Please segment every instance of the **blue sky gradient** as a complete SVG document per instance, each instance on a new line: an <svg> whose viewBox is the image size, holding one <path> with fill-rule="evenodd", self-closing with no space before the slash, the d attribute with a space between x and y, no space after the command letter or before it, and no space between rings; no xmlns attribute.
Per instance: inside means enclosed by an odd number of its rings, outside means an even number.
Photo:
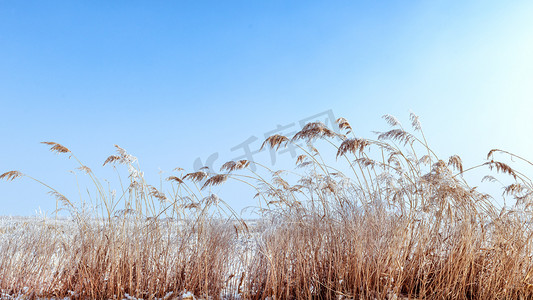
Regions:
<svg viewBox="0 0 533 300"><path fill-rule="evenodd" d="M334 2L304 1L149 1L0 1L0 129L1 133L0 172L15 169L39 178L69 195L78 193L70 173L76 165L64 157L54 157L39 141L54 141L65 145L98 174L110 175L100 167L107 156L114 153L113 144L118 144L137 156L146 174L157 184L159 169L169 171L178 166L191 169L196 158L204 160L215 151L221 153L215 167L236 155L229 150L251 136L261 137L279 124L285 125L328 110L350 120L358 136L374 137L371 131L388 129L381 115L394 114L406 124L410 110L420 115L428 141L442 158L459 153L467 166L480 163L490 148L503 148L531 158L533 124L531 117L533 98L533 3L529 1L341 1ZM29 215L39 208L49 212L55 208L55 202L42 187L26 180L0 184L1 215ZM235 198L227 201L239 209L246 200Z"/></svg>

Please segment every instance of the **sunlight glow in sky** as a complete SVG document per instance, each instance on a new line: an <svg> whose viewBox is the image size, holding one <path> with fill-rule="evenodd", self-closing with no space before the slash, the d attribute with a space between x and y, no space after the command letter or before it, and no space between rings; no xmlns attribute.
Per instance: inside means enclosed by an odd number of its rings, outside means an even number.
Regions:
<svg viewBox="0 0 533 300"><path fill-rule="evenodd" d="M204 162L214 153L220 153L215 168L237 155L230 150L252 136L258 137L255 145L262 143L265 133L326 111L349 119L358 136L374 137L372 132L389 128L380 116L392 113L407 125L410 110L419 115L430 145L443 157L459 153L466 166L480 163L491 148L502 148L533 159L533 122L530 115L533 110L533 3L529 1L342 1L335 2L303 1L174 1L107 1L0 1L0 172L19 170L38 178L74 197L78 192L74 178L68 171L76 167L73 161L50 153L39 141L52 141L64 144L97 173L113 178L113 173L100 167L107 156L114 153L116 143L139 158L142 168L156 186L159 181L159 170L169 172L177 166L193 170L197 158ZM39 208L51 212L56 204L43 188L26 179L10 183L0 182L1 215L31 215ZM239 209L251 203L238 197L226 200ZM275 167L287 168L280 160ZM262 159L270 162L266 152Z"/></svg>

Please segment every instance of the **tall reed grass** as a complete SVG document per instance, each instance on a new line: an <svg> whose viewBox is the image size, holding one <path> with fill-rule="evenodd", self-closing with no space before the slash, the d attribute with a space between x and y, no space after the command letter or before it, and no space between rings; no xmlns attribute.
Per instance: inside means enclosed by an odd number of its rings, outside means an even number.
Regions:
<svg viewBox="0 0 533 300"><path fill-rule="evenodd" d="M149 299L201 298L290 299L533 299L532 230L531 226L533 183L526 175L504 162L512 159L530 167L532 162L506 151L492 149L483 163L465 169L458 155L442 159L428 146L417 115L410 114L412 132L408 132L394 116L383 116L392 129L378 134L375 140L355 136L347 120L341 118L336 121L342 135L319 122L309 123L291 138L275 134L264 141L263 147L278 150L291 144L300 150L294 170L272 170L255 162L261 168L254 172L246 160L227 162L218 173L205 169L190 174L179 168L168 178L166 190L147 184L135 158L117 145L117 154L107 158L103 164L115 168L127 167L128 178L118 193L105 188L90 168L84 165L68 148L53 142L45 142L50 150L74 158L93 183L97 196L87 203L75 203L53 188L19 171L11 171L0 175L0 179L12 180L24 176L45 185L56 199L58 208L69 212L69 220L55 218L6 226L0 234L0 288L4 296L43 297L65 297L88 299L140 298ZM256 191L258 221L245 220L210 189L227 181L235 181ZM503 192L508 204L503 207L489 195L480 192L466 181L464 174L483 169L491 173L482 179L497 184L504 181Z"/></svg>

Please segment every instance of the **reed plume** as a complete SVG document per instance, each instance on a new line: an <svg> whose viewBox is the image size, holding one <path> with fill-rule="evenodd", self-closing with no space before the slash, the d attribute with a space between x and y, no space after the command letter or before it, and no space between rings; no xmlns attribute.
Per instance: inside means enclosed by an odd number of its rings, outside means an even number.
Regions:
<svg viewBox="0 0 533 300"><path fill-rule="evenodd" d="M67 148L63 146L60 144L53 142L42 142L40 143L45 144L51 146L50 151L58 153L70 153L71 151Z"/></svg>
<svg viewBox="0 0 533 300"><path fill-rule="evenodd" d="M19 177L23 177L25 175L19 171L13 170L14 171L9 171L4 173L0 175L0 179L4 179L7 181L12 181L17 178Z"/></svg>
<svg viewBox="0 0 533 300"><path fill-rule="evenodd" d="M95 187L87 189L89 200L78 203L42 182L18 171L4 172L0 178L9 181L24 176L43 185L70 216L68 220L23 220L13 225L0 221L0 297L18 298L136 299L430 299L533 299L533 227L529 225L533 208L533 184L526 172L516 166L517 159L522 165L533 166L527 159L501 149L492 149L479 164L471 166L458 155L442 159L428 146L419 118L411 112L409 132L392 115L382 117L393 129L371 138L355 137L350 123L344 117L336 120L338 129L352 137L340 134L320 122L308 123L290 139L282 135L269 136L261 145L277 152L283 147L296 146L295 168L285 170L249 169L249 160L228 161L221 166L219 175L205 166L195 173L176 168L179 175L161 178L160 186L148 184L134 156L115 144L116 153L108 157L102 165L117 164L118 184L103 187L90 168L80 162L77 169L89 174ZM243 183L246 188L239 192L239 197L255 196L256 205L249 208L257 219L246 220L224 201L227 196L212 193L210 188L230 183ZM490 172L480 181L501 189L501 193L485 194L466 173L476 169ZM74 155L68 148L53 142L44 142L53 152ZM301 147L301 140L309 147Z"/></svg>

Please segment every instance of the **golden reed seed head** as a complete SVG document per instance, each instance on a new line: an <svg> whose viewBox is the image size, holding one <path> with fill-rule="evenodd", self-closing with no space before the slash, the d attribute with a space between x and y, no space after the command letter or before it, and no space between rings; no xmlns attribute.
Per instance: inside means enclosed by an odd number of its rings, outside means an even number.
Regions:
<svg viewBox="0 0 533 300"><path fill-rule="evenodd" d="M418 160L418 164L422 164L427 165L431 162L431 158L428 154L424 155Z"/></svg>
<svg viewBox="0 0 533 300"><path fill-rule="evenodd" d="M199 203L197 202L192 202L190 203L185 205L184 208L187 209L200 209L201 207Z"/></svg>
<svg viewBox="0 0 533 300"><path fill-rule="evenodd" d="M72 152L67 148L65 147L60 144L53 142L42 142L40 143L45 144L51 146L50 151L60 153L67 153Z"/></svg>
<svg viewBox="0 0 533 300"><path fill-rule="evenodd" d="M165 180L170 181L174 181L178 183L178 184L182 184L183 182L183 180L175 176L171 176L169 177Z"/></svg>
<svg viewBox="0 0 533 300"><path fill-rule="evenodd" d="M484 181L492 182L496 182L499 180L493 176L489 175L485 175L482 179L481 182L486 182Z"/></svg>
<svg viewBox="0 0 533 300"><path fill-rule="evenodd" d="M131 164L138 160L137 159L136 157L130 154L128 154L126 150L117 145L113 145L117 150L118 155L112 155L107 158L103 164L103 166L104 166L109 163L113 163L117 162L120 164Z"/></svg>
<svg viewBox="0 0 533 300"><path fill-rule="evenodd" d="M386 121L391 127L400 126L400 127L402 126L400 122L397 119L397 118L391 115L387 114L383 115L382 118L386 120Z"/></svg>
<svg viewBox="0 0 533 300"><path fill-rule="evenodd" d="M303 162L304 162L304 161L307 157L308 156L301 154L303 155L300 155L298 156L295 164L297 165Z"/></svg>
<svg viewBox="0 0 533 300"><path fill-rule="evenodd" d="M463 172L463 167L461 158L457 155L454 155L449 158L448 166L449 165L450 167L450 165L461 173Z"/></svg>
<svg viewBox="0 0 533 300"><path fill-rule="evenodd" d="M352 132L352 128L348 121L345 118L341 117L336 120L336 122L338 125L339 129L344 130L342 129L346 129L348 134L349 133Z"/></svg>
<svg viewBox="0 0 533 300"><path fill-rule="evenodd" d="M104 166L109 163L114 163L116 161L120 160L120 157L115 155L112 155L108 157L103 164L103 166Z"/></svg>
<svg viewBox="0 0 533 300"><path fill-rule="evenodd" d="M504 194L511 195L516 195L521 193L528 190L527 189L524 185L523 185L519 183L513 183L504 188Z"/></svg>
<svg viewBox="0 0 533 300"><path fill-rule="evenodd" d="M338 135L335 132L326 127L322 122L313 122L307 124L303 127L301 131L297 132L292 139L292 141L300 140L301 139L309 141L317 138L334 137Z"/></svg>
<svg viewBox="0 0 533 300"><path fill-rule="evenodd" d="M228 174L218 174L213 176L206 181L202 187L202 189L206 188L208 186L217 185L221 184L227 180L228 176Z"/></svg>
<svg viewBox="0 0 533 300"><path fill-rule="evenodd" d="M74 205L62 194L56 191L49 191L48 193L58 200L60 202L66 207L74 207Z"/></svg>
<svg viewBox="0 0 533 300"><path fill-rule="evenodd" d="M395 129L382 133L379 134L378 137L379 140L387 140L385 139L394 140L404 144L405 147L405 145L413 143L415 141L415 137L411 134L408 132L401 129Z"/></svg>
<svg viewBox="0 0 533 300"><path fill-rule="evenodd" d="M274 176L272 180L273 184L286 190L288 190L290 187L289 183L280 177L278 176Z"/></svg>
<svg viewBox="0 0 533 300"><path fill-rule="evenodd" d="M77 168L75 168L86 173L87 174L91 173L92 171L89 167L82 165L84 166L81 166Z"/></svg>
<svg viewBox="0 0 533 300"><path fill-rule="evenodd" d="M422 128L421 124L419 120L419 116L418 116L412 112L410 114L410 118L411 124L415 131L420 131Z"/></svg>
<svg viewBox="0 0 533 300"><path fill-rule="evenodd" d="M223 164L219 171L223 171L226 170L229 172L231 172L237 170L243 169L249 166L250 162L247 160L240 160L238 161L229 161Z"/></svg>
<svg viewBox="0 0 533 300"><path fill-rule="evenodd" d="M377 162L374 160L367 157L359 157L361 158L357 158L354 162L361 166L366 168L367 167L373 167L375 166Z"/></svg>
<svg viewBox="0 0 533 300"><path fill-rule="evenodd" d="M490 170L491 170L494 168L496 168L497 172L499 172L513 176L514 179L518 178L517 177L517 175L515 171L508 165L504 163L497 161L492 160L492 161L486 163L483 165L488 165Z"/></svg>
<svg viewBox="0 0 533 300"><path fill-rule="evenodd" d="M221 166L220 171L222 171L226 170L230 172L234 170L237 163L234 161L228 161Z"/></svg>
<svg viewBox="0 0 533 300"><path fill-rule="evenodd" d="M198 172L189 173L184 176L183 179L190 179L191 181L198 182L203 180L204 179L208 176L206 172L202 171L198 171Z"/></svg>
<svg viewBox="0 0 533 300"><path fill-rule="evenodd" d="M155 188L156 187L150 186L149 189L149 195L156 198L161 202L163 202L167 200L167 199L166 195Z"/></svg>
<svg viewBox="0 0 533 300"><path fill-rule="evenodd" d="M7 181L13 181L15 178L22 177L25 175L19 171L13 170L14 171L9 171L4 173L0 175L0 179L4 179Z"/></svg>
<svg viewBox="0 0 533 300"><path fill-rule="evenodd" d="M269 137L264 141L260 149L261 150L263 149L265 145L269 145L272 150L275 146L277 151L280 147L280 146L284 145L286 146L289 141L290 140L286 137L282 135L277 134Z"/></svg>
<svg viewBox="0 0 533 300"><path fill-rule="evenodd" d="M487 155L487 160L490 159L492 159L495 152L500 152L503 150L497 149L491 149Z"/></svg>
<svg viewBox="0 0 533 300"><path fill-rule="evenodd" d="M246 168L250 165L250 161L246 160L239 160L237 163L237 169L242 169Z"/></svg>
<svg viewBox="0 0 533 300"><path fill-rule="evenodd" d="M341 143L341 144L338 149L337 153L337 157L341 156L348 152L355 154L358 152L360 153L364 151L365 147L370 146L370 142L364 139L360 139L355 138L351 139L347 139Z"/></svg>
<svg viewBox="0 0 533 300"><path fill-rule="evenodd" d="M217 205L220 200L220 198L215 194L211 194L211 195L204 198L202 200L205 204L207 206L213 205Z"/></svg>

